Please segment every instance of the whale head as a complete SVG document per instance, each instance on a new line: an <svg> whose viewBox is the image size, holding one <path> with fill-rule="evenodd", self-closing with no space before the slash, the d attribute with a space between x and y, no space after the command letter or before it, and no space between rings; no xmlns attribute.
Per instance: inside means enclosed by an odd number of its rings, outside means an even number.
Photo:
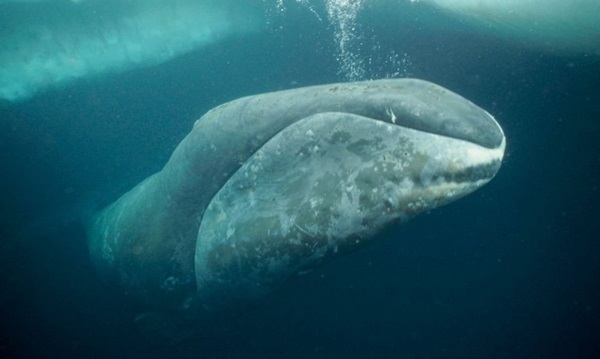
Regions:
<svg viewBox="0 0 600 359"><path fill-rule="evenodd" d="M420 213L453 201L483 186L497 173L503 157L505 141L501 128L490 114L461 97L434 84L417 80L391 80L301 89L253 99L254 103L273 103L269 96L285 97L278 102L285 108L273 105L272 109L284 113L298 113L296 101L310 103L301 108L312 109L272 136L249 157L212 198L203 216L196 241L195 264L197 290L195 300L209 310L233 306L258 298L289 276L309 268L338 253L351 250L373 240L384 228L403 223ZM263 107L261 116L277 116L273 112L265 115Z"/></svg>

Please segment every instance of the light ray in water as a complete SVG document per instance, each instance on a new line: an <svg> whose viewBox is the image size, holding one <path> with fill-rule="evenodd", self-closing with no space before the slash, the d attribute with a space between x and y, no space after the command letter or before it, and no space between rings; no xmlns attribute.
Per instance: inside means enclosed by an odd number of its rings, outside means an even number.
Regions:
<svg viewBox="0 0 600 359"><path fill-rule="evenodd" d="M25 99L42 90L83 78L126 71L135 68L154 65L237 33L250 33L265 25L260 8L239 6L239 2L230 0L110 1L89 1L77 3L62 1L0 3L0 95L0 99L12 101Z"/></svg>
<svg viewBox="0 0 600 359"><path fill-rule="evenodd" d="M467 23L470 23L483 32L534 48L557 53L575 54L600 55L600 0L521 0L411 0L415 2L434 5L459 17Z"/></svg>
<svg viewBox="0 0 600 359"><path fill-rule="evenodd" d="M409 7L420 6L424 16L436 17L436 11L427 4L444 9L477 26L484 32L535 48L572 54L600 54L600 2L593 0L531 0L527 1L439 0L148 0L135 1L115 0L0 0L0 100L16 101L28 98L39 92L81 79L125 71L136 68L155 65L222 39L233 34L248 34L269 26L264 15L285 12L285 4L294 3L303 6L332 29L340 80L350 81L386 77L407 76L410 58L400 51L383 54L374 35L370 33L360 18L365 10L380 9L379 13L393 18L395 27ZM437 23L424 21L425 25L441 31Z"/></svg>

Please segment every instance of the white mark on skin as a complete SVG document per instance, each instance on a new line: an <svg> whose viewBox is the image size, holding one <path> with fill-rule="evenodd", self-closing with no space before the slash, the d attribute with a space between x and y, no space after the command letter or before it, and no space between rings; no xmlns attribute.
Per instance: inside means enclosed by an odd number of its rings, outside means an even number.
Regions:
<svg viewBox="0 0 600 359"><path fill-rule="evenodd" d="M314 238L314 235L313 235L306 230L301 227L297 224L294 224L294 225L298 230L311 238Z"/></svg>
<svg viewBox="0 0 600 359"><path fill-rule="evenodd" d="M394 125L396 122L397 118L395 114L392 109L388 107L387 109L386 107L386 113L389 117L390 116L391 121Z"/></svg>
<svg viewBox="0 0 600 359"><path fill-rule="evenodd" d="M228 238L232 237L235 233L235 228L228 228L227 230L226 237Z"/></svg>
<svg viewBox="0 0 600 359"><path fill-rule="evenodd" d="M321 202L322 204L322 199L318 198L311 198L309 201L311 208L312 209L313 209L319 205Z"/></svg>

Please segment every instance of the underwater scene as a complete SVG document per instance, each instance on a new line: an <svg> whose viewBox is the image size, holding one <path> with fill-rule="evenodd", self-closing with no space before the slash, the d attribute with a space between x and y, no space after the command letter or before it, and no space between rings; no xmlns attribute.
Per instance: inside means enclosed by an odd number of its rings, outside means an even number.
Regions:
<svg viewBox="0 0 600 359"><path fill-rule="evenodd" d="M593 0L0 0L0 358L597 358L600 352L600 2Z"/></svg>

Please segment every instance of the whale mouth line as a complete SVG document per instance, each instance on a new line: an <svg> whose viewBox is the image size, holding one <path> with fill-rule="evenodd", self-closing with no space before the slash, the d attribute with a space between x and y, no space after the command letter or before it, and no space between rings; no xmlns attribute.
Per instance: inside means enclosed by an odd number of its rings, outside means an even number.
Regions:
<svg viewBox="0 0 600 359"><path fill-rule="evenodd" d="M444 181L458 184L470 182L487 181L494 177L500 167L501 161L500 159L493 159L488 162L470 165L456 171L450 171L443 176Z"/></svg>
<svg viewBox="0 0 600 359"><path fill-rule="evenodd" d="M468 183L476 184L480 186L493 178L501 166L506 143L504 136L499 146L491 148L469 140L438 131L433 131L404 124L401 119L396 118L394 110L388 107L385 112L375 111L368 113L357 111L329 111L321 112L316 116L325 116L329 114L340 114L345 116L361 118L371 123L375 131L391 132L395 127L402 132L396 132L398 136L406 136L410 138L416 135L420 140L438 144L427 149L423 148L419 151L427 151L438 158L443 158L445 164L433 171L424 182L429 186L437 186L462 185ZM442 143L453 148L448 152L442 152L438 146ZM482 112L486 118L496 123L493 117L486 112ZM388 117L380 115L384 112ZM379 131L374 127L380 127Z"/></svg>

